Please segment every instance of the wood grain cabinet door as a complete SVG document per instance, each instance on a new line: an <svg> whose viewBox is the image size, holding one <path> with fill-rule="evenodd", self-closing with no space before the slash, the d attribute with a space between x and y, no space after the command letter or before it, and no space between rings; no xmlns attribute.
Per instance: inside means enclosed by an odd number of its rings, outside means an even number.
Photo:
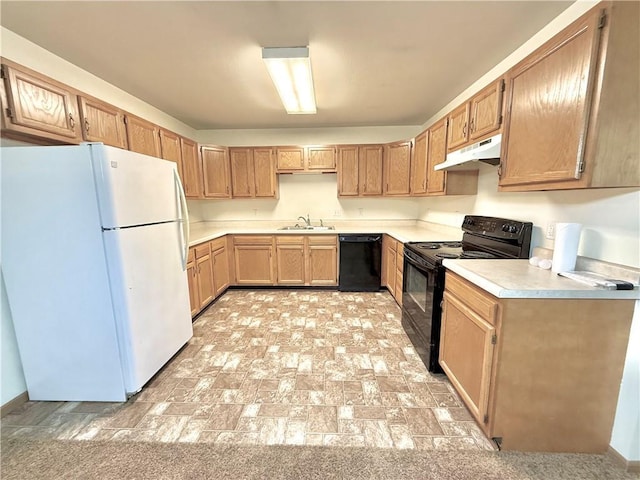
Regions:
<svg viewBox="0 0 640 480"><path fill-rule="evenodd" d="M313 147L307 147L307 169L311 171L336 172L336 148L332 146L315 146Z"/></svg>
<svg viewBox="0 0 640 480"><path fill-rule="evenodd" d="M202 146L201 149L202 170L204 191L204 198L231 198L231 193L230 183L231 185L229 158L228 151L225 147L209 146Z"/></svg>
<svg viewBox="0 0 640 480"><path fill-rule="evenodd" d="M338 284L338 245L336 236L326 236L311 236L307 237L308 243L308 273L307 284L313 286L334 286Z"/></svg>
<svg viewBox="0 0 640 480"><path fill-rule="evenodd" d="M161 153L159 133L159 127L152 123L130 115L126 115L125 120L128 146L131 151L161 158Z"/></svg>
<svg viewBox="0 0 640 480"><path fill-rule="evenodd" d="M123 113L117 108L100 101L95 100L84 96L79 96L80 116L84 141L95 142L101 142L105 144L125 149L127 148L126 132Z"/></svg>
<svg viewBox="0 0 640 480"><path fill-rule="evenodd" d="M290 237L291 236L276 236L276 272L278 285L304 285L306 273L305 270L305 254L304 237L300 236Z"/></svg>
<svg viewBox="0 0 640 480"><path fill-rule="evenodd" d="M276 165L277 171L300 171L305 170L305 151L304 147L276 147Z"/></svg>
<svg viewBox="0 0 640 480"><path fill-rule="evenodd" d="M354 145L352 146L342 146L337 148L337 169L338 197L358 196L359 190L358 146Z"/></svg>
<svg viewBox="0 0 640 480"><path fill-rule="evenodd" d="M191 316L195 316L200 310L199 290L198 281L197 270L195 262L195 248L190 248L189 250L187 266L187 273L189 293Z"/></svg>
<svg viewBox="0 0 640 480"><path fill-rule="evenodd" d="M226 247L223 247L213 250L213 241L212 244L212 252L213 274L214 294L217 298L230 284L229 260Z"/></svg>
<svg viewBox="0 0 640 480"><path fill-rule="evenodd" d="M76 112L76 97L72 92L56 82L50 81L45 77L24 72L3 63L1 71L4 80L7 99L7 106L3 113L5 129L23 133L38 135L71 143L77 143L81 139L78 116Z"/></svg>
<svg viewBox="0 0 640 480"><path fill-rule="evenodd" d="M470 103L470 109L469 136L470 140L475 140L496 131L500 128L502 120L502 114L503 94L505 87L505 83L504 78L487 87L473 97Z"/></svg>
<svg viewBox="0 0 640 480"><path fill-rule="evenodd" d="M161 158L165 160L172 161L176 163L177 170L182 178L182 163L181 140L180 136L172 132L160 128L159 137L160 135Z"/></svg>
<svg viewBox="0 0 640 480"><path fill-rule="evenodd" d="M381 196L383 193L383 166L384 150L382 145L364 145L359 147L359 191L361 196Z"/></svg>
<svg viewBox="0 0 640 480"><path fill-rule="evenodd" d="M248 198L253 197L255 188L254 179L253 152L252 148L229 148L231 178L232 196L235 198Z"/></svg>
<svg viewBox="0 0 640 480"><path fill-rule="evenodd" d="M208 243L195 246L195 260L198 279L198 295L200 303L200 309L204 308L209 303L213 300L214 296L213 271L213 266L211 257L210 246Z"/></svg>
<svg viewBox="0 0 640 480"><path fill-rule="evenodd" d="M400 196L409 195L410 191L410 169L411 151L412 147L411 142L398 142L400 143L389 144L385 146L384 159L384 180L385 186L384 195L395 196Z"/></svg>
<svg viewBox="0 0 640 480"><path fill-rule="evenodd" d="M254 193L255 197L274 198L278 198L277 178L273 155L273 150L270 148L255 148L253 151L254 187Z"/></svg>
<svg viewBox="0 0 640 480"><path fill-rule="evenodd" d="M454 110L449 114L448 119L447 150L450 151L454 150L465 144L468 140L469 136L469 103L467 102Z"/></svg>
<svg viewBox="0 0 640 480"><path fill-rule="evenodd" d="M426 131L416 137L414 141L414 147L411 159L410 191L411 195L423 195L427 193L427 184L428 152L427 148L428 144L428 133Z"/></svg>
<svg viewBox="0 0 640 480"><path fill-rule="evenodd" d="M487 422L492 363L494 351L494 343L495 327L447 291L444 295L440 346L439 363L477 421L482 425Z"/></svg>
<svg viewBox="0 0 640 480"><path fill-rule="evenodd" d="M428 176L427 183L427 195L441 195L445 193L446 172L441 170L435 170L434 166L445 161L447 152L446 148L447 140L447 133L446 118L431 126L428 132L429 136L427 150L427 172Z"/></svg>
<svg viewBox="0 0 640 480"><path fill-rule="evenodd" d="M201 159L198 153L198 147L197 143L183 137L180 139L182 163L182 180L186 198L202 198L203 194L203 184Z"/></svg>
<svg viewBox="0 0 640 480"><path fill-rule="evenodd" d="M593 13L574 23L512 69L507 75L507 105L504 129L499 185L504 186L510 185L578 181L582 175L584 150L597 62L599 39L601 31L598 27L601 15L596 9Z"/></svg>

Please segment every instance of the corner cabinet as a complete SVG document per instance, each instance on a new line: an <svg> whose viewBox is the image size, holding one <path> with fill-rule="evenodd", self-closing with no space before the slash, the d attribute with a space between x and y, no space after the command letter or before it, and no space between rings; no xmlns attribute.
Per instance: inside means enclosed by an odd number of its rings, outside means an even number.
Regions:
<svg viewBox="0 0 640 480"><path fill-rule="evenodd" d="M338 197L371 196L382 196L383 190L383 145L346 145L337 147Z"/></svg>
<svg viewBox="0 0 640 480"><path fill-rule="evenodd" d="M234 147L229 149L231 181L231 190L233 198L278 198L278 183L276 174L273 150L269 147L261 148L238 148Z"/></svg>
<svg viewBox="0 0 640 480"><path fill-rule="evenodd" d="M640 186L640 88L640 41L640 4L636 2L615 2L597 6L557 35L507 73L507 103L499 178L499 190L513 191Z"/></svg>
<svg viewBox="0 0 640 480"><path fill-rule="evenodd" d="M201 153L202 171L204 198L231 198L231 188L230 167L228 149L224 147L214 146L201 146Z"/></svg>
<svg viewBox="0 0 640 480"><path fill-rule="evenodd" d="M2 77L4 90L2 116L3 121L2 128L5 134L24 135L28 137L48 139L58 143L78 143L82 141L79 117L77 113L77 98L70 88L44 76L25 68L20 68L8 63L3 59L0 72Z"/></svg>
<svg viewBox="0 0 640 480"><path fill-rule="evenodd" d="M203 194L203 184L201 158L198 153L198 145L194 142L185 138L181 138L180 144L182 161L182 179L186 198L202 198Z"/></svg>
<svg viewBox="0 0 640 480"><path fill-rule="evenodd" d="M503 450L600 453L606 452L609 446L628 341L635 300L519 298L497 298L448 270L445 281L439 361L449 379L486 435L496 441Z"/></svg>
<svg viewBox="0 0 640 480"><path fill-rule="evenodd" d="M191 311L192 317L196 315L212 302L216 298L222 294L231 285L230 263L227 245L229 237L225 236L208 242L202 243L190 248L187 265L187 274L189 287Z"/></svg>

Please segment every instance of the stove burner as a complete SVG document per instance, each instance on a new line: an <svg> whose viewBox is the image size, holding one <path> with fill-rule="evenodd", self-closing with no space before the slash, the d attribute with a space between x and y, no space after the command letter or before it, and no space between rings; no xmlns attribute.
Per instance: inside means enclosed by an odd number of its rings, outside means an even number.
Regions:
<svg viewBox="0 0 640 480"><path fill-rule="evenodd" d="M459 257L459 255L458 254L448 253L436 253L435 255L440 258L447 259L455 259Z"/></svg>
<svg viewBox="0 0 640 480"><path fill-rule="evenodd" d="M462 244L461 242L444 242L446 243L442 243L443 248L444 247L451 248L459 248L463 245Z"/></svg>
<svg viewBox="0 0 640 480"><path fill-rule="evenodd" d="M462 259L484 259L497 258L493 254L485 252L477 251L464 251L460 257Z"/></svg>
<svg viewBox="0 0 640 480"><path fill-rule="evenodd" d="M440 248L441 244L437 243L423 243L419 245L418 244L418 248L423 249L436 249Z"/></svg>

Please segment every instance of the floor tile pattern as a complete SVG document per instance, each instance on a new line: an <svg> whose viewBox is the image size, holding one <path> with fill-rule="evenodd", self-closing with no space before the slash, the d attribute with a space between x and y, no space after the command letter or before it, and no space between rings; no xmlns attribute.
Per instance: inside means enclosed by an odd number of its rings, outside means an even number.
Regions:
<svg viewBox="0 0 640 480"><path fill-rule="evenodd" d="M489 450L495 449L475 423L444 375L432 375L427 371L401 326L401 310L387 292L353 293L319 290L229 290L194 322L194 337L141 392L125 403L75 402L29 402L2 420L1 429L2 436L90 440L233 443L238 444L296 444L338 446L367 446L391 448Z"/></svg>

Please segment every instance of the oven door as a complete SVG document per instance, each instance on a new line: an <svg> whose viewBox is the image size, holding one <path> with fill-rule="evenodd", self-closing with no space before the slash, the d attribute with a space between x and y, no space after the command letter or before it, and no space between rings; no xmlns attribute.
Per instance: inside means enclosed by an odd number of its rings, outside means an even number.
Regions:
<svg viewBox="0 0 640 480"><path fill-rule="evenodd" d="M440 303L443 293L439 291L440 283L438 276L442 267L422 265L405 256L404 262L402 308L403 312L402 316L403 324L408 335L423 359L430 372L442 372L438 362L441 308Z"/></svg>

